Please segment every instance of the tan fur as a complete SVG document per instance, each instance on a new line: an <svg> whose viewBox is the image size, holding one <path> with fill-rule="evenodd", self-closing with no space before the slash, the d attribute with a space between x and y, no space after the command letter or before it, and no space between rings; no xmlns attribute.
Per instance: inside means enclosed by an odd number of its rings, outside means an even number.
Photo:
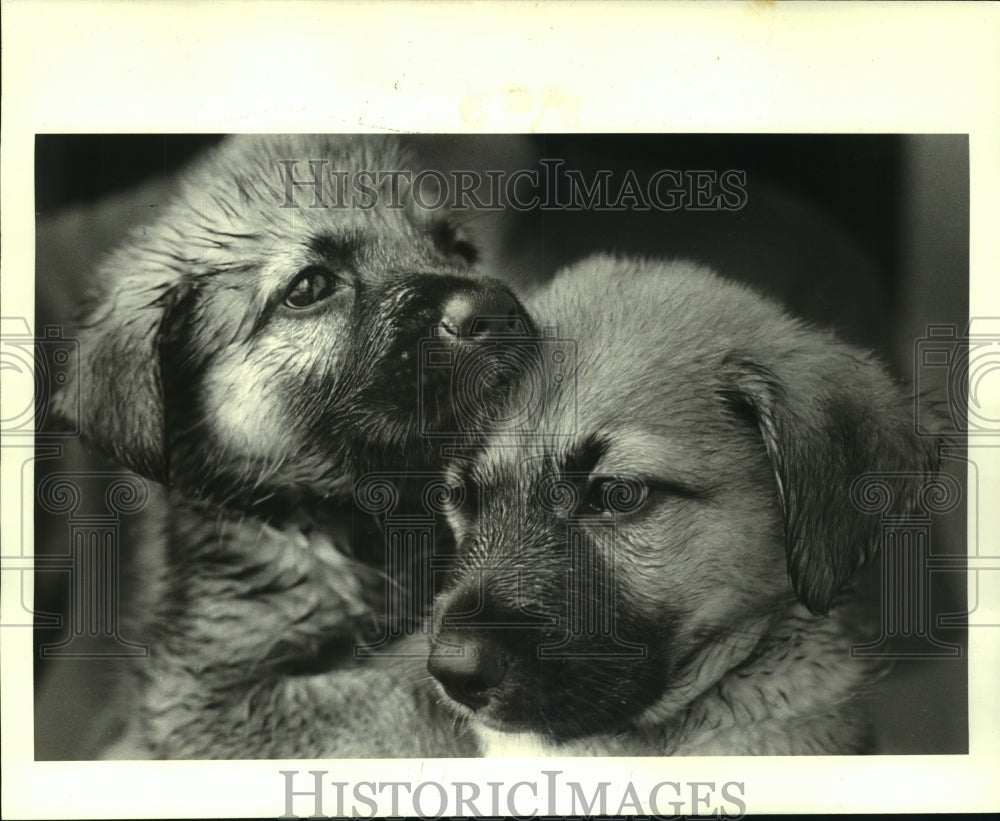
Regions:
<svg viewBox="0 0 1000 821"><path fill-rule="evenodd" d="M422 389L434 399L426 430L475 436L447 415L446 377L419 370L419 345L435 325L446 326L451 352L473 350L492 333L469 331L479 313L508 320L521 307L505 285L470 268L470 248L452 214L417 208L404 186L360 207L313 207L313 190L297 190L290 208L279 163L295 160L294 179L308 177L310 160L324 161L326 170L375 173L409 171L416 162L394 137L244 136L227 140L183 173L175 197L100 266L95 306L80 328L80 378L61 397L67 417L79 393L81 427L88 440L119 463L163 486L138 542L125 547L136 559L126 616L130 633L150 647L115 707L130 724L107 757L220 758L437 755L467 751L448 716L440 717L423 668L424 639L414 621L430 592L409 587L406 567L388 568L383 534L369 515L353 505L354 484L367 472L407 466L434 472L440 466L436 443L426 441L418 409ZM398 638L385 658L357 658L352 650L391 629ZM297 286L317 275L325 284L306 305L290 300ZM390 621L388 595L407 598L402 624Z"/></svg>
<svg viewBox="0 0 1000 821"><path fill-rule="evenodd" d="M858 700L876 671L850 654L849 601L840 593L850 574L877 549L878 522L851 506L851 482L868 470L898 472L899 505L906 506L921 476L933 472L934 454L911 433L907 401L873 357L788 317L762 297L687 262L647 262L599 255L566 270L530 305L534 317L577 345L575 379L554 380L555 368L541 371L531 389L543 395L537 434L498 430L474 463L453 464L450 476L474 499L451 517L460 543L457 577L435 603L435 666L457 712L471 721L485 755L562 755L836 754L865 751L867 738ZM632 513L589 503L600 476L625 477L652 488L644 504ZM589 595L599 617L614 617L618 639L572 632L573 608ZM501 680L487 690L436 657L450 642L478 660L477 675ZM595 464L586 464L583 477L564 470L587 441L602 443ZM546 661L540 647L564 640L576 656L564 662ZM560 481L567 503L543 512L537 500ZM557 618L559 628L516 627L528 614ZM450 628L447 621L478 606L478 625ZM619 657L589 656L597 649ZM603 574L586 582L593 567Z"/></svg>

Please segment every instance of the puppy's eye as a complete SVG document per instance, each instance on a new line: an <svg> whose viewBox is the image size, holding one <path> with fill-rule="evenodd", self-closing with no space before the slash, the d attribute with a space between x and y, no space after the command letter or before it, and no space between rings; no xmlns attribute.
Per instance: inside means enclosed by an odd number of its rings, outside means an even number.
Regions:
<svg viewBox="0 0 1000 821"><path fill-rule="evenodd" d="M597 476L588 483L576 515L593 516L599 515L605 518L628 515L637 511L646 503L650 494L650 489L647 484L638 478L613 476L609 477Z"/></svg>
<svg viewBox="0 0 1000 821"><path fill-rule="evenodd" d="M463 505L466 499L466 486L461 482L448 478L432 487L431 507L443 513L450 514L457 512Z"/></svg>
<svg viewBox="0 0 1000 821"><path fill-rule="evenodd" d="M331 296L336 289L338 281L334 274L321 266L309 266L301 271L291 285L284 298L284 304L288 307L294 309L301 309L306 308Z"/></svg>
<svg viewBox="0 0 1000 821"><path fill-rule="evenodd" d="M459 236L455 227L447 222L441 222L433 227L433 237L438 249L458 265L471 266L479 261L479 251L473 243Z"/></svg>
<svg viewBox="0 0 1000 821"><path fill-rule="evenodd" d="M439 508L444 513L454 515L465 515L478 512L479 504L478 485L469 479L464 477L451 477L443 483Z"/></svg>
<svg viewBox="0 0 1000 821"><path fill-rule="evenodd" d="M470 266L476 263L479 259L479 253L477 248L470 242L463 240L457 240L452 244L451 253L461 259L465 264Z"/></svg>

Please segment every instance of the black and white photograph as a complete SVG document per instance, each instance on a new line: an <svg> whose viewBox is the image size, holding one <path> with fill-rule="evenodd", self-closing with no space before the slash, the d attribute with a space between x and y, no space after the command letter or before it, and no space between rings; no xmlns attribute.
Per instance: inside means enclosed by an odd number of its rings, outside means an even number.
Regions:
<svg viewBox="0 0 1000 821"><path fill-rule="evenodd" d="M4 297L4 670L17 661L24 773L134 774L157 790L166 774L201 785L169 800L211 816L254 813L217 795L197 803L213 777L270 797L256 812L287 817L579 814L664 816L864 808L883 770L888 791L926 770L945 784L970 784L997 753L982 742L996 716L979 707L1000 622L995 537L989 524L999 324L975 273L984 234L976 204L982 143L970 128L904 121L891 128L773 123L687 127L581 119L581 97L513 82L460 100L461 127L352 127L349 120L277 118L269 128L221 118L172 127L39 125L17 134L34 213L16 219L33 240L19 283L28 301ZM837 799L773 788L777 771L859 786ZM134 785L117 802L104 794L94 806L137 815L159 814ZM22 798L13 817L39 817Z"/></svg>
<svg viewBox="0 0 1000 821"><path fill-rule="evenodd" d="M967 316L968 149L961 135L527 135L522 136L245 135L221 138L43 135L37 143L36 315L44 328L71 328L69 375L52 400L40 449L70 430L75 453L35 462L37 545L36 608L66 627L37 622L36 756L44 757L293 758L549 754L592 755L965 753L968 743L962 698L942 710L934 693L965 693L965 573L931 575L932 563L964 555L964 500L955 388ZM125 190L90 191L128 162L156 173ZM60 708L69 691L95 705L67 721ZM45 193L60 184L69 203L46 212ZM880 566L867 590L852 590L857 570ZM926 584L926 599L893 597L900 586ZM75 566L54 576L46 567L69 554ZM932 335L914 341L903 329L920 325ZM74 657L107 657L81 670Z"/></svg>

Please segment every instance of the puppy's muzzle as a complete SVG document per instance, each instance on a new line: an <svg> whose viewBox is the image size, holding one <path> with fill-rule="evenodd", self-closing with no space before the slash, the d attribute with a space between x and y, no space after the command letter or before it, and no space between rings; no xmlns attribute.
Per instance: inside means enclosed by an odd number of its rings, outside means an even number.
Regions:
<svg viewBox="0 0 1000 821"><path fill-rule="evenodd" d="M401 280L399 287L389 289L381 298L377 311L387 316L396 315L396 319L385 324L396 325L394 345L387 358L391 361L414 361L420 342L425 341L454 350L472 352L489 344L512 338L532 338L537 336L537 330L526 310L513 293L500 281L489 279L474 280L452 276L412 275ZM427 369L423 376L437 376L444 372Z"/></svg>
<svg viewBox="0 0 1000 821"><path fill-rule="evenodd" d="M440 600L437 622L427 663L428 671L439 683L448 696L483 717L507 712L504 704L525 685L538 657L538 648L545 640L545 626L554 626L557 620L550 616L526 612L514 602L504 601L484 590L477 591L475 587L461 586Z"/></svg>
<svg viewBox="0 0 1000 821"><path fill-rule="evenodd" d="M440 335L457 341L484 342L513 333L523 333L527 319L523 308L506 288L489 283L457 291L448 297L443 307L440 325Z"/></svg>
<svg viewBox="0 0 1000 821"><path fill-rule="evenodd" d="M513 386L536 368L538 330L516 296L500 280L411 274L385 293L379 308L394 328L393 341L370 369L372 398L374 403L395 408L406 424L416 422L416 433L423 438L478 435L491 426L493 414L502 408Z"/></svg>
<svg viewBox="0 0 1000 821"><path fill-rule="evenodd" d="M463 641L452 645L436 644L428 660L428 670L437 679L448 694L456 701L474 710L484 707L488 704L491 691L503 682L507 669L508 653L500 643L482 637Z"/></svg>
<svg viewBox="0 0 1000 821"><path fill-rule="evenodd" d="M621 614L621 624L612 631L577 629L569 601L589 593L572 585L560 592L559 575L543 573L533 578L532 595L512 599L515 581L504 573L484 580L483 589L462 583L439 599L427 668L445 694L478 722L499 731L536 732L558 739L578 737L616 726L645 709L663 691L665 668L659 659L652 658L642 642L663 629L639 616Z"/></svg>

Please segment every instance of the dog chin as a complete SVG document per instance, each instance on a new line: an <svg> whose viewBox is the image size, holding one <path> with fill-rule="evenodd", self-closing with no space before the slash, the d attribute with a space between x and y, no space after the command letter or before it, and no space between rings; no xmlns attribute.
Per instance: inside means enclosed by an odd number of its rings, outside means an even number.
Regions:
<svg viewBox="0 0 1000 821"><path fill-rule="evenodd" d="M508 732L487 727L479 722L473 722L473 728L479 742L483 757L492 758L525 758L558 756L564 754L561 745L540 734L525 732Z"/></svg>

